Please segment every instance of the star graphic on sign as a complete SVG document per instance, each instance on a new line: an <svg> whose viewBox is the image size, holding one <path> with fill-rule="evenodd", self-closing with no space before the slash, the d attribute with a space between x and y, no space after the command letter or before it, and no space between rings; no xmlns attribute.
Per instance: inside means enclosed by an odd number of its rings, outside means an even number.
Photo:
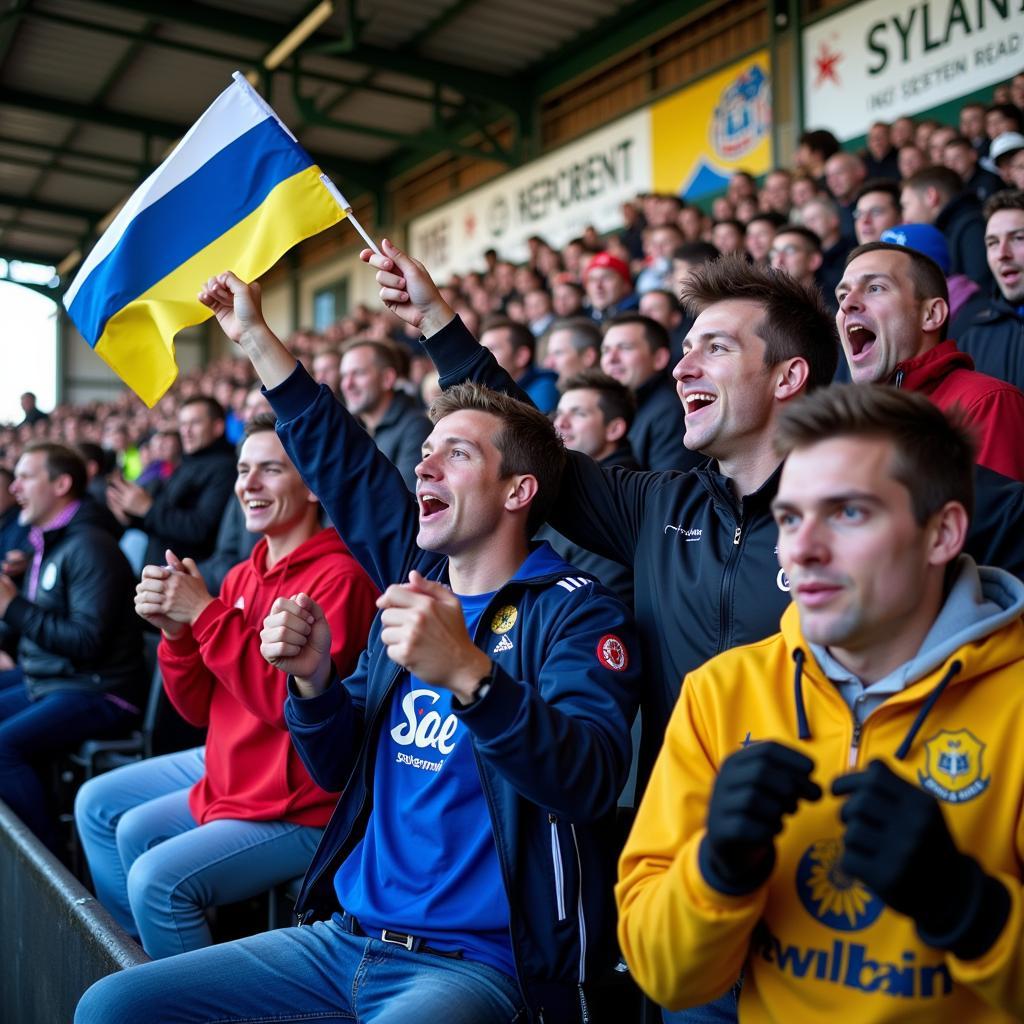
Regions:
<svg viewBox="0 0 1024 1024"><path fill-rule="evenodd" d="M471 237L474 235L476 226L476 219L474 214L471 212L466 215L464 222L464 230L467 237Z"/></svg>
<svg viewBox="0 0 1024 1024"><path fill-rule="evenodd" d="M837 69L837 65L843 58L841 54L831 50L826 42L821 42L819 49L819 54L814 59L817 71L817 77L815 83L815 88L819 87L827 80L833 81L836 85L840 85Z"/></svg>

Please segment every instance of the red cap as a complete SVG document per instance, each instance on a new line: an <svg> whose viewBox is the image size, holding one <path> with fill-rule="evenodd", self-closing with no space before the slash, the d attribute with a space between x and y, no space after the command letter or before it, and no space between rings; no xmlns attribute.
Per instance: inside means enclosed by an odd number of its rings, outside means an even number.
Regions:
<svg viewBox="0 0 1024 1024"><path fill-rule="evenodd" d="M584 273L584 282L592 270L599 268L607 268L618 274L628 287L632 287L632 279L627 264L622 260L606 251L602 251L596 254L588 264Z"/></svg>

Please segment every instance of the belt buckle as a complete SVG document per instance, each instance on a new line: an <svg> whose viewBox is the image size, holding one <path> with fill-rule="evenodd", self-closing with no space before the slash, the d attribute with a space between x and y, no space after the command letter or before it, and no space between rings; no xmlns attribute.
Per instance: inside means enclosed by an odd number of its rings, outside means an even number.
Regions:
<svg viewBox="0 0 1024 1024"><path fill-rule="evenodd" d="M403 946L409 951L413 951L414 937L410 935L395 932L388 929L383 929L381 933L381 941L392 944Z"/></svg>

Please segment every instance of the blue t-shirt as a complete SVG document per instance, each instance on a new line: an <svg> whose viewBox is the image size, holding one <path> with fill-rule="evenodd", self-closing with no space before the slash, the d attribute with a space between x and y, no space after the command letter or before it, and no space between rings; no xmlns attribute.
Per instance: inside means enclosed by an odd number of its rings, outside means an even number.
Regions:
<svg viewBox="0 0 1024 1024"><path fill-rule="evenodd" d="M341 906L358 920L363 930L372 936L384 928L414 935L441 950L461 949L467 959L484 962L514 977L515 969L509 929L509 909L487 807L468 730L452 713L452 692L432 686L409 674L396 686L388 722L382 730L376 753L373 804L365 834L335 875L335 889ZM470 636L493 594L459 597Z"/></svg>

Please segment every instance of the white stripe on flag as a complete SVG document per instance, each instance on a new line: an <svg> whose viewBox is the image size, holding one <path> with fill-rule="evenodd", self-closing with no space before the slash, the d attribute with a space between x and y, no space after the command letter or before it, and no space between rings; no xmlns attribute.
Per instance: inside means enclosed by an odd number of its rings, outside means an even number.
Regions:
<svg viewBox="0 0 1024 1024"><path fill-rule="evenodd" d="M240 88L234 80L189 130L167 158L134 193L89 254L64 297L65 308L69 308L82 284L115 247L126 229L139 213L160 199L206 164L210 159L245 133L271 116L264 105L255 103L247 90Z"/></svg>

